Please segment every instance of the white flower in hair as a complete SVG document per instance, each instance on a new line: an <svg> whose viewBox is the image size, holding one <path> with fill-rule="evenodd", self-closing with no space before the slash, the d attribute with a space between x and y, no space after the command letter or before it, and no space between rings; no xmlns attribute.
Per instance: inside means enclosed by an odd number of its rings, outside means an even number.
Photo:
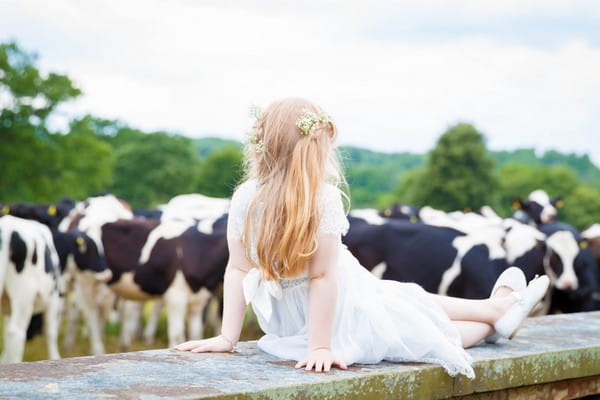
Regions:
<svg viewBox="0 0 600 400"><path fill-rule="evenodd" d="M311 111L304 109L301 115L298 119L296 123L302 134L306 136L312 134L320 123L326 123L330 121L329 116L325 113L322 112L318 115Z"/></svg>
<svg viewBox="0 0 600 400"><path fill-rule="evenodd" d="M260 154L264 152L264 143L258 137L257 133L255 129L254 129L247 134L247 143L254 147L255 152ZM255 118L258 123L263 116L263 112L262 108L256 105L252 105L249 109L250 116Z"/></svg>

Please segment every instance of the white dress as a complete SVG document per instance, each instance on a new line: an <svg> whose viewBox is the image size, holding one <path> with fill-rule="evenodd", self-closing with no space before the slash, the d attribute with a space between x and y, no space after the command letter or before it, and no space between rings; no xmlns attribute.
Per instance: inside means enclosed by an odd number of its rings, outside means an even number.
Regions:
<svg viewBox="0 0 600 400"><path fill-rule="evenodd" d="M462 347L459 333L442 309L426 295L425 291L417 284L378 279L362 266L340 241L337 270L338 284L338 294L331 341L332 352L348 365L355 363L370 364L386 360L436 363L442 365L450 375L463 374L470 378L474 377L471 357ZM265 334L258 342L258 348L280 358L299 361L307 354L307 337L309 284L306 274L299 278L271 281L263 280L261 272L253 267L243 280L245 302L251 303L261 328ZM349 227L339 191L336 187L327 184L322 186L319 197L322 214L318 234L345 234ZM229 238L238 239L242 237L246 210L256 191L256 181L250 180L241 185L233 195L229 216L227 233Z"/></svg>

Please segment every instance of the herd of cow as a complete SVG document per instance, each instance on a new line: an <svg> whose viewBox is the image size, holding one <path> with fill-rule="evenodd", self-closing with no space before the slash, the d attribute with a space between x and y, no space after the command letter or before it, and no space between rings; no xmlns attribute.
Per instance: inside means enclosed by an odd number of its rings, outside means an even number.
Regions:
<svg viewBox="0 0 600 400"><path fill-rule="evenodd" d="M207 305L211 300L221 304L221 289L228 256L226 230L229 200L211 198L196 194L177 196L157 210L134 210L122 200L108 193L76 203L66 199L56 204L0 204L0 296L4 320L4 345L1 362L21 362L32 317L41 314L50 359L59 358L57 340L61 317L67 315L66 347L73 344L80 315L84 317L93 354L104 354L103 335L104 322L118 300L121 312L121 346L126 349L139 326L143 301L154 300L155 307L144 332L147 342L152 340L161 308L167 307L169 345L185 340L187 323L187 338L198 338L202 336ZM350 229L343 241L365 268L384 279L415 282L431 292L470 298L487 298L497 276L511 264L523 269L529 280L537 274L548 274L554 287L539 313L600 310L600 225L594 224L582 234L569 225L555 221L557 199L551 200L545 192L537 189L526 201L514 200L519 210L512 218L502 219L486 206L479 212L444 212L428 207L418 208L398 204L382 213L372 209L355 210L349 213ZM216 330L220 325L217 317L212 322Z"/></svg>

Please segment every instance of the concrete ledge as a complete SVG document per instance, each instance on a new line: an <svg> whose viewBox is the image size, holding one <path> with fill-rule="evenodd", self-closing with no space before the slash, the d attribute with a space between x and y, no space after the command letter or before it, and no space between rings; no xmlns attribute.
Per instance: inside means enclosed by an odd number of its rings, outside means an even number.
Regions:
<svg viewBox="0 0 600 400"><path fill-rule="evenodd" d="M600 392L600 312L550 316L529 319L514 340L493 345L482 345L469 350L475 361L476 379L472 380L463 377L451 378L438 366L427 364L390 363L386 362L375 365L354 365L347 371L336 370L328 374L317 374L293 369L294 362L278 360L258 350L254 341L240 344L238 354L193 354L159 350L6 365L0 366L0 398L79 399L135 399L188 398L239 399L336 399L340 398L359 399L367 398L390 399L444 399L448 398L493 399L574 398Z"/></svg>

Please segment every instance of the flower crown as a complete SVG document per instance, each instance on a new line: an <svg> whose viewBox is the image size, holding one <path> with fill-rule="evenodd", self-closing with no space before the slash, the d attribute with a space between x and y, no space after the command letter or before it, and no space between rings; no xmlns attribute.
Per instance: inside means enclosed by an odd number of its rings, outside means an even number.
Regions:
<svg viewBox="0 0 600 400"><path fill-rule="evenodd" d="M320 124L331 122L329 115L323 112L317 114L311 111L304 109L296 122L296 125L300 130L301 135L305 136L309 136L313 134ZM257 153L264 153L264 144L257 136L256 130L253 130L248 133L247 143L253 146ZM249 110L250 116L255 118L257 122L261 120L263 116L263 110L259 107L255 105L252 105Z"/></svg>

